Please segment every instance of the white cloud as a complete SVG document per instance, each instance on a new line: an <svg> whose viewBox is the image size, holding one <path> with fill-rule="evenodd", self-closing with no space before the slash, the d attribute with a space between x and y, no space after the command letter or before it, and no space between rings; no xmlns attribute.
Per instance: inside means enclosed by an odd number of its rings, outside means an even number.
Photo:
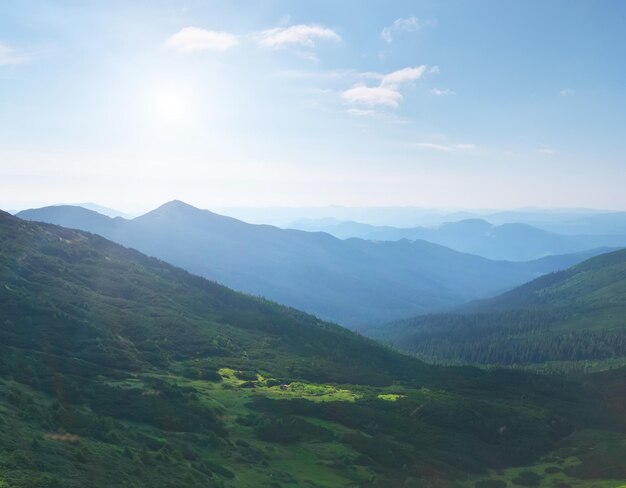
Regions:
<svg viewBox="0 0 626 488"><path fill-rule="evenodd" d="M573 96L575 94L574 90L566 88L564 88L560 90L559 94L563 97Z"/></svg>
<svg viewBox="0 0 626 488"><path fill-rule="evenodd" d="M386 74L367 73L365 77L371 79L380 79L379 85L374 87L370 87L360 83L345 91L340 95L346 102L366 105L371 107L379 105L393 108L397 108L403 99L400 89L404 85L418 79L423 75L427 68L424 64L417 67L409 67Z"/></svg>
<svg viewBox="0 0 626 488"><path fill-rule="evenodd" d="M229 33L216 31L211 31L196 27L185 27L165 41L165 46L185 53L204 51L214 51L223 52L235 46L239 43L237 36Z"/></svg>
<svg viewBox="0 0 626 488"><path fill-rule="evenodd" d="M419 30L421 26L418 20L415 16L404 18L399 18L394 21L391 25L384 28L381 33L381 37L388 43L391 43L393 39L393 33L398 31L411 32L415 32Z"/></svg>
<svg viewBox="0 0 626 488"><path fill-rule="evenodd" d="M450 89L444 89L434 88L430 90L430 93L437 96L445 96L456 95L456 92Z"/></svg>
<svg viewBox="0 0 626 488"><path fill-rule="evenodd" d="M426 65L422 65L414 68L409 67L384 75L381 82L381 86L387 86L385 87L395 88L402 84L417 80L423 75L426 69Z"/></svg>
<svg viewBox="0 0 626 488"><path fill-rule="evenodd" d="M377 87L369 87L362 85L356 85L351 88L343 92L341 96L346 101L350 103L357 103L369 106L375 106L379 105L397 108L404 97L395 88L386 88L381 86Z"/></svg>
<svg viewBox="0 0 626 488"><path fill-rule="evenodd" d="M435 65L435 66L430 67L428 71L429 74L436 74L440 73L440 69L439 66Z"/></svg>
<svg viewBox="0 0 626 488"><path fill-rule="evenodd" d="M28 61L29 57L23 54L18 53L17 51L4 43L0 42L0 66L7 65L15 65L24 63Z"/></svg>
<svg viewBox="0 0 626 488"><path fill-rule="evenodd" d="M473 144L469 144L466 143L462 144L456 144L456 148L460 149L461 150L472 150L476 148L477 147Z"/></svg>
<svg viewBox="0 0 626 488"><path fill-rule="evenodd" d="M554 154L555 152L554 150L547 148L542 148L537 150L539 151L538 152L543 154L550 155Z"/></svg>
<svg viewBox="0 0 626 488"><path fill-rule="evenodd" d="M334 30L317 25L311 24L307 25L302 24L286 27L279 27L262 31L258 35L259 42L262 46L275 49L285 47L291 45L302 46L311 48L315 47L315 41L322 40L340 42L341 38Z"/></svg>
<svg viewBox="0 0 626 488"><path fill-rule="evenodd" d="M385 75L377 72L359 72L355 74L358 78L374 80L378 80L379 81L383 79Z"/></svg>

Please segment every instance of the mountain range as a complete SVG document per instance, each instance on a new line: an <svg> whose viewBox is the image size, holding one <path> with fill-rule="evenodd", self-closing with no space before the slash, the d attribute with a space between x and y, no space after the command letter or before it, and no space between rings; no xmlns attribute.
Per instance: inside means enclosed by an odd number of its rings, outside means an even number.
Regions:
<svg viewBox="0 0 626 488"><path fill-rule="evenodd" d="M17 214L19 218L47 222L92 232L238 290L267 298L351 327L377 324L442 309L475 299L491 296L549 272L565 268L603 251L598 249L580 253L549 257L527 262L496 261L456 251L423 240L376 242L360 239L340 240L328 234L288 230L266 225L254 225L193 207L179 201L173 201L135 219L111 218L80 207L56 206L24 211Z"/></svg>
<svg viewBox="0 0 626 488"><path fill-rule="evenodd" d="M402 486L467 487L507 486L505 479L539 482L583 483L589 477L618 480L626 478L619 391L612 388L624 375L623 369L577 381L504 370L485 371L476 368L431 366L391 350L340 327L295 310L237 292L90 233L21 220L0 211L0 485L21 488L105 486L200 487L398 487Z"/></svg>
<svg viewBox="0 0 626 488"><path fill-rule="evenodd" d="M327 206L325 207L215 207L216 212L249 222L260 223L269 223L283 227L303 224L319 226L326 226L347 221L357 222L375 226L391 226L396 228L437 227L444 223L472 219L484 219L496 225L511 223L522 223L553 232L567 234L626 234L626 212L587 208L549 208L531 207L507 210L486 209L476 210L450 210L407 206L403 207L361 207Z"/></svg>
<svg viewBox="0 0 626 488"><path fill-rule="evenodd" d="M444 223L436 227L395 228L388 226L376 226L350 221L308 220L304 219L293 223L288 227L302 230L326 232L341 239L356 237L369 240L394 241L403 239L422 240L442 245L458 251L477 255L496 260L525 261L552 255L568 254L603 247L626 247L626 219L623 227L618 227L622 234L612 235L571 235L559 234L521 223L509 223L495 225L482 219L469 219ZM599 219L601 215L594 215L593 218Z"/></svg>

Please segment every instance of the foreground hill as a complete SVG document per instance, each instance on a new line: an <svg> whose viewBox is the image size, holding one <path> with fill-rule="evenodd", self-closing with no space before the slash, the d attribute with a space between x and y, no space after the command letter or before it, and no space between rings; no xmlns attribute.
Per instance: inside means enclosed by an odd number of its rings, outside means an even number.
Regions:
<svg viewBox="0 0 626 488"><path fill-rule="evenodd" d="M394 241L403 239L416 240L424 240L459 251L498 260L522 261L536 259L546 256L573 253L603 247L626 247L626 226L621 230L623 235L562 235L544 230L522 223L509 223L494 225L485 220L476 218L444 223L436 227L395 228L391 227L375 226L349 221L317 226L305 221L299 224L303 230L315 230L327 232L339 238L355 237L372 240Z"/></svg>
<svg viewBox="0 0 626 488"><path fill-rule="evenodd" d="M430 366L382 347L351 332L302 313L238 293L88 233L20 220L0 211L0 485L14 487L81 487L86 486L217 487L454 486L490 476L486 469L531 462L552 448L578 441L573 431L593 427L618 432L617 419L590 386L522 373ZM585 466L587 448L578 451L579 466ZM567 475L584 478L589 471L581 468ZM622 479L620 470L605 477Z"/></svg>
<svg viewBox="0 0 626 488"><path fill-rule="evenodd" d="M617 361L626 359L626 249L592 258L567 270L547 275L497 297L469 304L460 308L459 313L423 316L372 331L373 335L425 357L439 360L472 363L519 364L542 363L548 361L595 361L610 360Z"/></svg>
<svg viewBox="0 0 626 488"><path fill-rule="evenodd" d="M586 258L589 254L558 256L522 263L492 261L476 256L461 253L424 241L376 242L354 239L343 241L324 233L312 233L250 224L174 201L133 220L113 219L79 207L58 206L21 212L19 218L52 223L95 233L241 291L265 297L352 327L364 324L375 324L441 309L474 299L487 297L511 288L545 273L565 268Z"/></svg>

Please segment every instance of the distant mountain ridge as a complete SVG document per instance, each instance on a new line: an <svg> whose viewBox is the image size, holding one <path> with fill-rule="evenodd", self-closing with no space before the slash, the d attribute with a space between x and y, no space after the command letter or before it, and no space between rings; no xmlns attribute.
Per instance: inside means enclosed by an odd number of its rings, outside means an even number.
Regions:
<svg viewBox="0 0 626 488"><path fill-rule="evenodd" d="M294 228L311 231L323 231L342 239L355 237L372 240L394 241L404 239L415 240L419 239L445 246L455 250L494 259L517 261L525 261L547 256L579 252L601 247L626 247L626 224L623 228L624 235L564 235L551 232L523 223L508 223L496 225L482 219L475 218L445 223L437 227L394 228L395 227L375 226L352 221L336 222L326 225L320 225L313 221L302 220L293 224ZM592 217L599 218L600 214Z"/></svg>
<svg viewBox="0 0 626 488"><path fill-rule="evenodd" d="M487 209L449 210L408 206L398 207L364 207L324 206L322 207L270 207L262 208L240 207L218 207L215 211L247 222L260 223L268 223L288 228L291 224L325 226L334 223L349 221L376 226L392 226L396 228L411 228L420 226L431 227L439 226L445 223L469 219L484 219L496 225L508 223L522 223L553 232L568 234L623 234L626 227L626 211L586 208L551 208L531 207L505 210ZM621 226L622 231L607 231L606 218Z"/></svg>
<svg viewBox="0 0 626 488"><path fill-rule="evenodd" d="M530 280L545 273L565 268L599 252L552 257L525 263L495 261L454 251L441 246L423 241L374 242L357 239L341 240L324 233L314 233L282 229L266 225L254 225L196 208L179 201L173 201L133 220L113 219L85 209L73 207L50 207L20 212L18 218L42 221L93 232L244 292L263 296L282 303L352 327L378 323L442 309L470 300L490 296Z"/></svg>

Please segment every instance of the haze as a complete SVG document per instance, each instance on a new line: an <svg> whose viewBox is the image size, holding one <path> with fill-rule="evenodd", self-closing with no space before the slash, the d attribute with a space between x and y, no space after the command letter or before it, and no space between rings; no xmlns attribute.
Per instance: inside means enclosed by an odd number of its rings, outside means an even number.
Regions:
<svg viewBox="0 0 626 488"><path fill-rule="evenodd" d="M0 4L0 207L17 210L36 206L92 201L137 215L175 197L202 208L290 206L408 206L453 208L580 207L626 209L626 194L623 190L626 124L624 3L607 1L447 2L241 2L211 1L93 2L25 0Z"/></svg>

